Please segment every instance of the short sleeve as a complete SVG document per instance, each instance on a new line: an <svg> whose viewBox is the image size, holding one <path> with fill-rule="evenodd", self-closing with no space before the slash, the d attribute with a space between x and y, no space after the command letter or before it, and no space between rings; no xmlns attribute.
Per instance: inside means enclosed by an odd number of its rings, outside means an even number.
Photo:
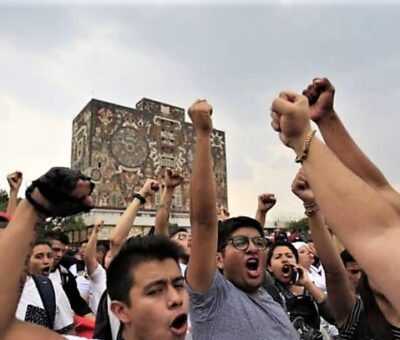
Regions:
<svg viewBox="0 0 400 340"><path fill-rule="evenodd" d="M203 293L197 293L186 283L189 293L191 305L191 319L193 323L202 322L206 322L212 320L215 315L218 315L218 312L221 308L226 299L228 293L232 288L232 284L224 278L220 272L217 270L211 285L207 291Z"/></svg>

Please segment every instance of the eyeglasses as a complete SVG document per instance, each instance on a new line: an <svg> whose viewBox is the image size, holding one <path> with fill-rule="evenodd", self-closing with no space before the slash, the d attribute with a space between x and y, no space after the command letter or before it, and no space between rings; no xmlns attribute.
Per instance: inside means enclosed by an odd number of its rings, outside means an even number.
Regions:
<svg viewBox="0 0 400 340"><path fill-rule="evenodd" d="M188 233L178 233L177 235L177 239L180 240L184 240L188 239L191 235Z"/></svg>
<svg viewBox="0 0 400 340"><path fill-rule="evenodd" d="M264 237L260 236L255 237L251 238L244 236L237 236L229 238L224 246L228 243L232 243L233 247L238 250L242 251L246 251L249 247L250 241L254 244L258 251L259 250L266 250L267 246L267 241Z"/></svg>

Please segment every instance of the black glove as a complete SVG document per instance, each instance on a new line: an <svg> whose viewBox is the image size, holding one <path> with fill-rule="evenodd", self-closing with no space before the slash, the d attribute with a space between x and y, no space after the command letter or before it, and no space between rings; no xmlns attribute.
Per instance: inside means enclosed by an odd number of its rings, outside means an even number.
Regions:
<svg viewBox="0 0 400 340"><path fill-rule="evenodd" d="M76 187L77 183L79 179L90 181L90 178L84 175L81 171L63 167L53 167L45 174L33 182L26 191L26 197L31 204L41 213L50 217L64 217L77 214L81 212L86 212L91 210L93 208L83 202L83 198L76 198L71 196ZM44 197L52 204L50 211L35 201L31 195L36 187ZM91 192L94 190L94 183L90 182Z"/></svg>

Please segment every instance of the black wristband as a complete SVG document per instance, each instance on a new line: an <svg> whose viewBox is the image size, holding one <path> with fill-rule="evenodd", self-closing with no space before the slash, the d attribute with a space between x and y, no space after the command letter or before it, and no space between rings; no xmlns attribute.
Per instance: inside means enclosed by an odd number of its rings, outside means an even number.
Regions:
<svg viewBox="0 0 400 340"><path fill-rule="evenodd" d="M141 205L144 205L146 203L146 199L141 195L139 193L135 193L133 196L133 198L137 198L140 202Z"/></svg>

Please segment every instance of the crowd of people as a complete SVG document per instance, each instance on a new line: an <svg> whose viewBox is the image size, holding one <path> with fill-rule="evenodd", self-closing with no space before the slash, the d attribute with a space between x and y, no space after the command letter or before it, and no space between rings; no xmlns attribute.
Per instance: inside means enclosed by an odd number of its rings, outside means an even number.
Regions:
<svg viewBox="0 0 400 340"><path fill-rule="evenodd" d="M206 100L197 100L188 110L195 137L195 150L190 181L190 228L170 228L169 217L175 188L184 180L177 169L166 168L162 182L148 178L140 191L136 192L110 235L107 243L97 240L104 221L96 220L89 239L74 250L64 232L58 228L43 233L41 229L47 218L64 217L92 209L91 194L94 188L91 179L77 170L59 167L52 168L28 187L23 200L17 201L23 174L17 171L7 177L10 189L7 211L0 213L0 247L5 255L0 258L0 339L75 339L92 338L104 340L144 340L193 339L197 340L268 339L366 339L382 340L400 339L400 309L398 240L400 235L400 195L390 185L380 171L365 155L353 140L334 109L334 87L327 78L317 78L300 94L284 90L271 105L271 124L284 145L294 150L299 169L290 189L303 202L312 238L290 237L284 231L267 235L264 227L267 213L276 203L275 195L268 193L258 195L257 215L230 217L226 207L218 206L211 155L212 107ZM140 207L160 189L161 199L154 225L149 235L128 238ZM311 120L317 124L324 140L319 140L311 126Z"/></svg>

